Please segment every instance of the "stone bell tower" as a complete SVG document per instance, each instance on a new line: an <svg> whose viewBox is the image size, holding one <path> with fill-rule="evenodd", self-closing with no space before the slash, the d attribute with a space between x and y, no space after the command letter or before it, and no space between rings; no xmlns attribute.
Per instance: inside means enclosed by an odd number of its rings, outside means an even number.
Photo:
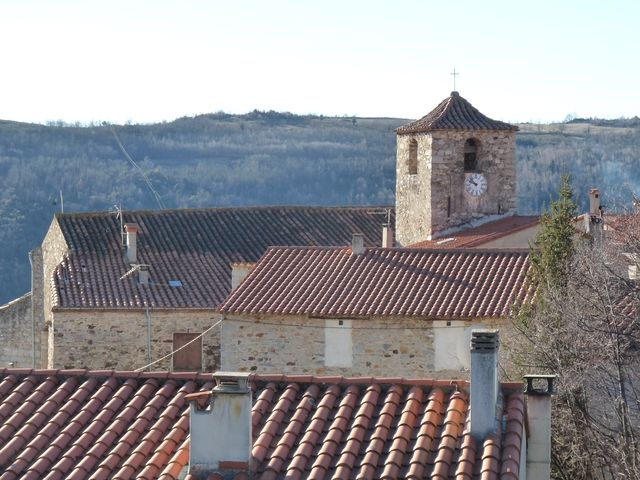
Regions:
<svg viewBox="0 0 640 480"><path fill-rule="evenodd" d="M453 232L516 212L516 187L515 126L486 117L455 91L432 111L421 119L397 128L396 193L396 230L398 242L404 246L441 237Z"/></svg>

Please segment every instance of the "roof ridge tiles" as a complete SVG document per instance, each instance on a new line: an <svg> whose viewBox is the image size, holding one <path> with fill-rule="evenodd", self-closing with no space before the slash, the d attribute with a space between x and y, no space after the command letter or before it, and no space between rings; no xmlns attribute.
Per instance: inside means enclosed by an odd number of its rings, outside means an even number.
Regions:
<svg viewBox="0 0 640 480"><path fill-rule="evenodd" d="M255 211L266 210L287 210L291 211L304 210L371 210L379 208L393 208L393 206L384 204L378 205L294 205L287 204L279 205L255 205L211 207L177 208L161 209L163 210L153 209L121 210L122 215L169 215L177 213L221 212ZM53 216L57 219L66 219L94 217L116 216L118 212L114 211L84 211L82 212L56 212Z"/></svg>

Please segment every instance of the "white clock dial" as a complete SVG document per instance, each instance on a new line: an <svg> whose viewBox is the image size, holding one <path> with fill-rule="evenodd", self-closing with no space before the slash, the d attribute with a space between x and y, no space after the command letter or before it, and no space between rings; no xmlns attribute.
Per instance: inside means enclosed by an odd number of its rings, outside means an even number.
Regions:
<svg viewBox="0 0 640 480"><path fill-rule="evenodd" d="M485 193L487 189L487 181L484 175L480 173L471 173L466 175L465 181L464 185L467 192L471 195L475 196L479 196Z"/></svg>

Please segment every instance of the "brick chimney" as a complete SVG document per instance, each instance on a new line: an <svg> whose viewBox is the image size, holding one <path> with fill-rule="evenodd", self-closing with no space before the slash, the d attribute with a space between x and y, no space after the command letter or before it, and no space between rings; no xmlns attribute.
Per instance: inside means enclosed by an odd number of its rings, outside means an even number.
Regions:
<svg viewBox="0 0 640 480"><path fill-rule="evenodd" d="M213 374L216 385L211 392L200 392L185 396L190 403L190 435L189 474L204 476L216 473L225 479L231 479L241 472L250 473L250 467L252 440L252 424L251 420L252 394L248 381L250 374L242 372L217 372ZM210 397L210 401L207 407L201 409L201 403Z"/></svg>
<svg viewBox="0 0 640 480"><path fill-rule="evenodd" d="M139 230L138 224L134 223L125 223L126 241L126 261L130 264L137 263L137 234Z"/></svg>
<svg viewBox="0 0 640 480"><path fill-rule="evenodd" d="M525 388L527 415L527 443L526 464L527 480L548 480L550 476L551 452L551 395L555 393L553 386L555 375L526 375L524 378L526 383Z"/></svg>
<svg viewBox="0 0 640 480"><path fill-rule="evenodd" d="M471 342L471 373L470 396L470 433L477 441L481 442L490 434L498 432L502 402L499 380L498 369L499 337L498 330L486 329L477 329L472 331Z"/></svg>
<svg viewBox="0 0 640 480"><path fill-rule="evenodd" d="M364 241L364 237L363 234L358 233L354 233L352 236L352 253L356 255L361 255L365 253Z"/></svg>
<svg viewBox="0 0 640 480"><path fill-rule="evenodd" d="M390 225L386 224L383 225L382 242L382 247L385 248L392 248L394 245L394 232Z"/></svg>

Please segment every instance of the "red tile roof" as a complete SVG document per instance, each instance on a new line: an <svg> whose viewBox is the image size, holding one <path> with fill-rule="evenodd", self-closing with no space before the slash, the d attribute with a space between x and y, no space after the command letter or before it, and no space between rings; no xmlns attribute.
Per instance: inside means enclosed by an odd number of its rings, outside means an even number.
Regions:
<svg viewBox="0 0 640 480"><path fill-rule="evenodd" d="M524 395L516 390L521 384L503 384L505 430L479 444L472 439L466 428L469 410L468 383L396 378L355 378L267 375L255 375L250 379L254 390L252 454L257 461L259 479L338 478L438 478L476 479L517 479L524 420ZM188 462L188 407L183 399L187 393L211 390L211 374L140 373L73 370L65 371L37 371L0 369L0 479L160 478L164 480L175 479Z"/></svg>
<svg viewBox="0 0 640 480"><path fill-rule="evenodd" d="M436 130L449 130L453 129L472 130L498 130L517 131L518 127L507 123L491 119L482 114L465 99L460 96L458 92L454 91L433 110L428 114L420 119L402 126L395 131L399 134L416 133L426 132Z"/></svg>
<svg viewBox="0 0 640 480"><path fill-rule="evenodd" d="M240 286L234 290L220 308L223 313L277 314L327 316L417 316L437 319L503 317L509 314L515 301L527 301L534 291L524 282L530 265L527 250L460 250L438 251L433 250L368 248L363 255L353 255L350 248L289 247L275 247L269 249Z"/></svg>
<svg viewBox="0 0 640 480"><path fill-rule="evenodd" d="M412 248L448 249L455 248L474 248L495 240L535 226L539 224L539 216L509 216L503 218L457 232L432 240L423 241L408 246Z"/></svg>
<svg viewBox="0 0 640 480"><path fill-rule="evenodd" d="M150 264L150 285L139 285L136 274L120 279L130 269L124 260L119 221L113 213L60 214L56 217L71 252L56 269L53 276L54 308L140 309L145 307L164 308L215 308L229 294L231 281L231 262L255 262L270 245L346 245L350 243L352 233L363 233L366 245L381 245L382 224L386 218L372 213L372 207L262 207L124 212L124 223L136 223L139 227L137 243L138 263ZM169 286L169 280L181 280L182 286Z"/></svg>

